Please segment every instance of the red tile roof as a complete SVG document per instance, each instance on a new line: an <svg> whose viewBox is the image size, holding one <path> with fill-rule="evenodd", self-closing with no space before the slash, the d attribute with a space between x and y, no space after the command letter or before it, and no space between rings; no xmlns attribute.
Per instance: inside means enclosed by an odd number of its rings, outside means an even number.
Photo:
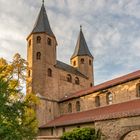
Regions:
<svg viewBox="0 0 140 140"><path fill-rule="evenodd" d="M136 71L132 73L119 77L109 81L103 83L96 86L91 87L85 90L82 90L77 92L73 94L71 94L67 96L66 96L59 101L61 102L66 101L72 99L80 97L86 95L102 90L109 88L113 86L117 85L133 80L140 78L140 70Z"/></svg>
<svg viewBox="0 0 140 140"><path fill-rule="evenodd" d="M71 125L85 123L98 121L103 120L119 118L125 117L136 116L140 115L140 99L135 99L137 100L134 100L117 104L115 104L107 106L94 109L82 112L69 114L63 115L51 121L45 125L39 128L55 127L60 126Z"/></svg>

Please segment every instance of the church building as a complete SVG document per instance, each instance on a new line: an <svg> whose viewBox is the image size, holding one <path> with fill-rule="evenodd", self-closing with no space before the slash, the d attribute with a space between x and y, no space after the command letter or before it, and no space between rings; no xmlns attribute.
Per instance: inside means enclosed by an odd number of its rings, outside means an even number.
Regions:
<svg viewBox="0 0 140 140"><path fill-rule="evenodd" d="M77 38L76 46L74 51L70 59L71 64L69 65L61 61L57 60L57 47L59 47L59 44L54 33L53 32L50 25L45 7L44 2L43 2L38 16L34 26L31 32L27 38L27 59L29 66L27 74L27 94L32 92L37 95L40 99L40 104L36 107L36 111L37 117L39 124L39 133L38 140L59 140L63 133L78 127L93 127L101 130L105 136L106 140L128 140L133 137L140 137L140 71L136 71L134 72L103 83L95 86L94 83L94 58L89 49L81 26L80 27L79 35Z"/></svg>

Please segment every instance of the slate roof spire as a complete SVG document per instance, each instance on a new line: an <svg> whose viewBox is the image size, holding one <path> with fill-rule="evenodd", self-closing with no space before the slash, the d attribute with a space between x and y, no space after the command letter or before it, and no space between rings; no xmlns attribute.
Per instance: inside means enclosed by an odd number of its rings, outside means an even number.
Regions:
<svg viewBox="0 0 140 140"><path fill-rule="evenodd" d="M44 0L42 0L42 4L44 4Z"/></svg>
<svg viewBox="0 0 140 140"><path fill-rule="evenodd" d="M75 49L75 50L71 58L72 59L77 56L89 56L93 58L93 57L88 48L84 35L83 34L82 27L80 24L80 31L79 35Z"/></svg>
<svg viewBox="0 0 140 140"><path fill-rule="evenodd" d="M42 0L42 6L37 19L32 31L32 33L46 33L51 36L55 36L54 35L51 29L48 18L44 4L44 0Z"/></svg>
<svg viewBox="0 0 140 140"><path fill-rule="evenodd" d="M80 31L82 31L82 25L80 25Z"/></svg>

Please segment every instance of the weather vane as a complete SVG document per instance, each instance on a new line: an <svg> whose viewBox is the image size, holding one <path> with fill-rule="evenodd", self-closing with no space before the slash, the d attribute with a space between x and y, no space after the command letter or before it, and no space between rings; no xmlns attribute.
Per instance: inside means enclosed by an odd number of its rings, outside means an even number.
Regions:
<svg viewBox="0 0 140 140"><path fill-rule="evenodd" d="M82 25L80 25L80 29L82 32Z"/></svg>
<svg viewBox="0 0 140 140"><path fill-rule="evenodd" d="M42 0L42 4L44 4L44 0Z"/></svg>

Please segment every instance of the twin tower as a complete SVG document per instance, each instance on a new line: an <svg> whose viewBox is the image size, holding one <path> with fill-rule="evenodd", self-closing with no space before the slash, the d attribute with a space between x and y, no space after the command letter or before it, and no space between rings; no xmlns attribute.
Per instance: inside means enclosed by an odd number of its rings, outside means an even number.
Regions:
<svg viewBox="0 0 140 140"><path fill-rule="evenodd" d="M29 65L27 83L27 93L33 92L33 93L41 95L44 99L48 99L48 101L41 100L41 104L37 109L39 117L39 121L40 125L44 124L48 121L53 119L53 118L58 116L62 113L59 109L59 100L70 94L74 94L76 92L93 86L93 57L89 50L82 31L82 27L81 27L75 50L70 60L71 62L71 66L65 63L57 60L57 41L55 36L51 29L45 8L43 3L39 14L35 24L31 33L27 38L28 45L27 48L27 60ZM55 102L51 102L51 100L58 100Z"/></svg>

